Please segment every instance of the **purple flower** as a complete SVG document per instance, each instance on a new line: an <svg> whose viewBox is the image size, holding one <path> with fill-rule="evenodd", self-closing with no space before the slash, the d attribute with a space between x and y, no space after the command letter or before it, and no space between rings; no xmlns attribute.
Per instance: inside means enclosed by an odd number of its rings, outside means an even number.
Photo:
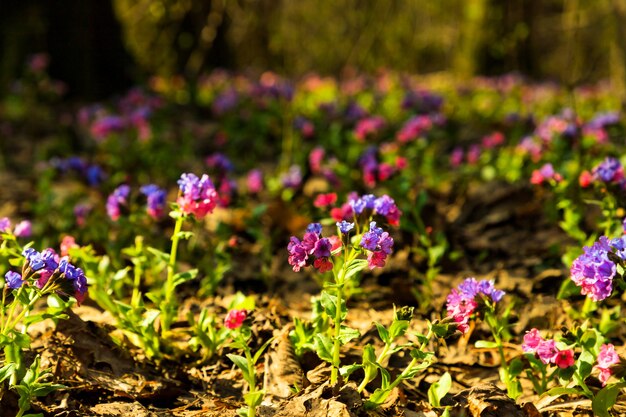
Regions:
<svg viewBox="0 0 626 417"><path fill-rule="evenodd" d="M8 288L11 289L17 289L21 287L23 283L22 277L20 274L13 271L8 271L5 275L5 280Z"/></svg>
<svg viewBox="0 0 626 417"><path fill-rule="evenodd" d="M11 229L11 222L9 218L7 217L2 217L4 218L0 218L0 232L9 232Z"/></svg>
<svg viewBox="0 0 626 417"><path fill-rule="evenodd" d="M112 220L114 221L118 220L121 215L121 208L127 206L128 206L128 198L130 194L130 188L127 184L122 184L115 189L112 194L108 195L106 206L107 213Z"/></svg>
<svg viewBox="0 0 626 417"><path fill-rule="evenodd" d="M598 178L604 182L616 182L622 179L624 176L623 168L620 162L616 158L608 157L602 162L593 169L593 174Z"/></svg>
<svg viewBox="0 0 626 417"><path fill-rule="evenodd" d="M140 192L146 196L147 200L147 211L150 216L155 219L158 219L162 217L165 211L166 205L166 200L167 194L165 190L153 184L149 184L141 187Z"/></svg>
<svg viewBox="0 0 626 417"><path fill-rule="evenodd" d="M342 222L337 222L336 224L342 234L347 234L347 233L354 228L354 223L348 222L344 220L340 221Z"/></svg>
<svg viewBox="0 0 626 417"><path fill-rule="evenodd" d="M301 169L298 165L294 165L289 168L288 172L284 173L281 177L281 182L284 187L296 189L301 186L302 180L302 174Z"/></svg>
<svg viewBox="0 0 626 417"><path fill-rule="evenodd" d="M322 238L317 241L314 247L313 251L313 255L317 258L323 258L331 256L331 251L332 245L328 238Z"/></svg>
<svg viewBox="0 0 626 417"><path fill-rule="evenodd" d="M313 233L318 234L316 235L321 235L322 229L322 225L319 223L310 223L307 227L306 232Z"/></svg>
<svg viewBox="0 0 626 417"><path fill-rule="evenodd" d="M375 251L378 245L379 240L379 236L375 232L371 230L363 234L360 244L360 246L366 249L371 251Z"/></svg>
<svg viewBox="0 0 626 417"><path fill-rule="evenodd" d="M610 296L612 289L612 280L616 273L616 265L609 259L608 254L610 250L609 240L603 236L590 247L583 247L584 253L577 258L572 264L571 269L571 278L577 286L581 286L581 294L587 295L595 301L600 301Z"/></svg>
<svg viewBox="0 0 626 417"><path fill-rule="evenodd" d="M23 250L22 255L27 261L29 266L33 271L37 271L43 269L46 265L45 261L42 258L41 253L30 247Z"/></svg>

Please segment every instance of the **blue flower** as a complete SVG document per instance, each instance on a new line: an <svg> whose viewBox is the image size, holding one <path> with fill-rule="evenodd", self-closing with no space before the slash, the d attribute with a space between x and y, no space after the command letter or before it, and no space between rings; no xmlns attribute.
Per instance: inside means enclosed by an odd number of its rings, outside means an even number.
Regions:
<svg viewBox="0 0 626 417"><path fill-rule="evenodd" d="M13 271L9 271L5 274L5 278L6 282L8 288L13 289L17 289L21 287L23 283L22 276L19 274Z"/></svg>
<svg viewBox="0 0 626 417"><path fill-rule="evenodd" d="M347 233L354 228L354 223L348 222L344 220L340 221L342 222L337 222L336 224L342 234L347 234Z"/></svg>

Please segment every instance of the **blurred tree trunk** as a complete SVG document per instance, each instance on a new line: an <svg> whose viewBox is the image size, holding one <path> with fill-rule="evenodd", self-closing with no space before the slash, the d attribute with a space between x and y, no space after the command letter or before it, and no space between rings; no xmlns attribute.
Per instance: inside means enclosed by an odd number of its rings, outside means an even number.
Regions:
<svg viewBox="0 0 626 417"><path fill-rule="evenodd" d="M626 17L626 2L622 0L608 0L610 4L610 15L611 21L610 26L610 78L613 91L618 95L622 104L622 108L626 108L626 25L624 24Z"/></svg>
<svg viewBox="0 0 626 417"><path fill-rule="evenodd" d="M480 53L484 44L484 37L486 10L488 0L465 0L463 14L460 26L460 42L453 61L454 71L458 76L465 77L470 77L475 75L479 67Z"/></svg>

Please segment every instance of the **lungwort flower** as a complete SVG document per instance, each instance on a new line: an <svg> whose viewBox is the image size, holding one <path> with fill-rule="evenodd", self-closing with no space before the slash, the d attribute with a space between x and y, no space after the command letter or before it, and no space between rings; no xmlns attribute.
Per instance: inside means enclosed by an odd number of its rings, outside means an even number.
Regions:
<svg viewBox="0 0 626 417"><path fill-rule="evenodd" d="M478 281L474 278L467 278L456 288L451 291L447 298L446 310L449 317L452 317L457 324L459 330L464 333L469 329L469 321L472 315L480 310L481 306L488 302L492 303L496 303L500 301L504 295L504 291L499 290L494 287L494 281L488 280L484 280Z"/></svg>
<svg viewBox="0 0 626 417"><path fill-rule="evenodd" d="M217 204L218 195L212 182L206 173L199 178L194 173L184 173L178 181L180 192L177 201L181 211L186 215L193 214L196 218L201 219L214 210Z"/></svg>

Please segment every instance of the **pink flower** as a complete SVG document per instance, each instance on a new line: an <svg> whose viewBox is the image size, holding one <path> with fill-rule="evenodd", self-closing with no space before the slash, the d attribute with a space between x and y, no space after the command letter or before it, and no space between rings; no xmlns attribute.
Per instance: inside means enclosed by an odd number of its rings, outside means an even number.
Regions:
<svg viewBox="0 0 626 417"><path fill-rule="evenodd" d="M244 309L234 309L229 311L225 319L225 327L232 330L241 327L243 323L247 317L247 311Z"/></svg>
<svg viewBox="0 0 626 417"><path fill-rule="evenodd" d="M17 224L14 229L14 235L17 237L27 237L31 236L32 232L32 225L30 221L26 220L24 220Z"/></svg>
<svg viewBox="0 0 626 417"><path fill-rule="evenodd" d="M574 365L575 360L574 359L574 355L573 350L569 349L567 350L559 351L556 356L554 361L556 365L560 368L564 369Z"/></svg>
<svg viewBox="0 0 626 417"><path fill-rule="evenodd" d="M554 363L556 358L558 354L558 349L556 348L556 344L554 340L545 340L540 342L536 349L536 353L540 360L545 364Z"/></svg>
<svg viewBox="0 0 626 417"><path fill-rule="evenodd" d="M524 334L522 347L523 351L527 353L534 353L539 345L543 340L539 333L538 329L534 328Z"/></svg>
<svg viewBox="0 0 626 417"><path fill-rule="evenodd" d="M598 378L604 387L607 384L608 380L612 374L611 367L616 364L620 363L620 357L615 351L614 345L610 344L603 344L600 349L597 359L597 365L594 367L600 371Z"/></svg>
<svg viewBox="0 0 626 417"><path fill-rule="evenodd" d="M60 245L61 255L61 256L66 257L64 256L69 256L69 253L70 249L75 248L79 248L79 245L76 243L75 238L69 235L65 235L67 236L64 236Z"/></svg>

